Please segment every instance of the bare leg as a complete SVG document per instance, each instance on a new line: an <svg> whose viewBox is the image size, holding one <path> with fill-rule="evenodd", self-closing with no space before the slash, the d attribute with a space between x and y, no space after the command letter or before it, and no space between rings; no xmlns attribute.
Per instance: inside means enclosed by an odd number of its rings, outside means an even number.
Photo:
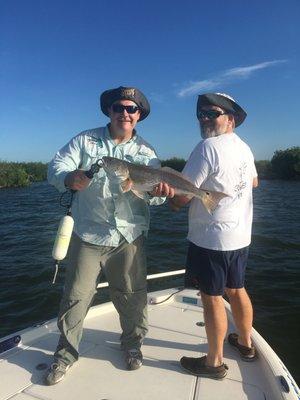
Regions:
<svg viewBox="0 0 300 400"><path fill-rule="evenodd" d="M208 352L206 362L207 366L220 366L223 362L223 344L227 329L227 317L225 309L224 302L222 296L211 296L201 292L201 296L204 308L204 312L205 326L206 331L208 340Z"/></svg>
<svg viewBox="0 0 300 400"><path fill-rule="evenodd" d="M251 302L245 288L238 289L234 289L226 288L226 293L229 298L230 304L236 327L238 331L238 343L244 346L249 347L252 345L250 336L252 327L253 319L253 310Z"/></svg>

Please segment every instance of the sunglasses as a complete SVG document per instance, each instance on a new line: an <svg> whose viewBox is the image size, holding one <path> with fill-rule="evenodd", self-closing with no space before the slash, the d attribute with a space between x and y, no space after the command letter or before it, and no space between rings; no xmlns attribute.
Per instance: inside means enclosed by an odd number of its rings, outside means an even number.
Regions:
<svg viewBox="0 0 300 400"><path fill-rule="evenodd" d="M229 113L219 111L215 110L201 110L203 111L199 111L197 116L199 120L202 119L206 118L210 120L217 119L219 116L229 114Z"/></svg>
<svg viewBox="0 0 300 400"><path fill-rule="evenodd" d="M122 113L126 110L127 113L130 114L135 114L139 109L139 107L137 106L131 105L113 104L112 107L113 112L118 113Z"/></svg>

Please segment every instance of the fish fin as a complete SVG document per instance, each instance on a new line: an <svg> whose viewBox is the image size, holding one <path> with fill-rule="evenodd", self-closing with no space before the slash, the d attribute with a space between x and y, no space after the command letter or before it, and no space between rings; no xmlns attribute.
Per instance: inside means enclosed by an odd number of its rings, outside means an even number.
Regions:
<svg viewBox="0 0 300 400"><path fill-rule="evenodd" d="M125 179L127 180L122 181L120 185L121 187L122 192L125 193L131 190L133 185L133 183L131 179L129 178Z"/></svg>
<svg viewBox="0 0 300 400"><path fill-rule="evenodd" d="M227 197L229 196L221 192L211 191L203 189L201 189L202 193L202 195L198 197L200 198L204 206L211 215L213 212L217 207L221 199L225 198L223 197Z"/></svg>
<svg viewBox="0 0 300 400"><path fill-rule="evenodd" d="M168 172L185 179L190 182L193 183L192 181L181 172L178 171L172 168L168 167L163 167L160 169L166 172Z"/></svg>
<svg viewBox="0 0 300 400"><path fill-rule="evenodd" d="M145 198L143 193L136 190L131 189L132 192L138 197L144 200Z"/></svg>

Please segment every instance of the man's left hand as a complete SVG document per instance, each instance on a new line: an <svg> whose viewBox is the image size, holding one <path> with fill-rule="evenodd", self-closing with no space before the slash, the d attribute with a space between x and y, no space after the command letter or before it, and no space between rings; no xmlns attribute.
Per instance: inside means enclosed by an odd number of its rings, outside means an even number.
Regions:
<svg viewBox="0 0 300 400"><path fill-rule="evenodd" d="M175 192L174 188L168 185L167 183L162 182L154 188L152 192L149 192L150 195L154 197L156 196L159 197L164 197L173 198L175 194Z"/></svg>

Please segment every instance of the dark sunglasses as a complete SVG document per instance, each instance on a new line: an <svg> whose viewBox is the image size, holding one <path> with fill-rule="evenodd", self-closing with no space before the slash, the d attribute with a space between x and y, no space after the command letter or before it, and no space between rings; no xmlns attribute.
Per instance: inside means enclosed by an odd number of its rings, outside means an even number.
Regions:
<svg viewBox="0 0 300 400"><path fill-rule="evenodd" d="M123 113L125 109L128 114L132 114L136 113L139 109L139 107L137 106L131 105L113 104L112 107L113 112L118 113Z"/></svg>
<svg viewBox="0 0 300 400"><path fill-rule="evenodd" d="M198 113L198 120L206 118L210 120L217 119L219 116L228 114L230 113L224 112L223 112L215 110L200 110Z"/></svg>

